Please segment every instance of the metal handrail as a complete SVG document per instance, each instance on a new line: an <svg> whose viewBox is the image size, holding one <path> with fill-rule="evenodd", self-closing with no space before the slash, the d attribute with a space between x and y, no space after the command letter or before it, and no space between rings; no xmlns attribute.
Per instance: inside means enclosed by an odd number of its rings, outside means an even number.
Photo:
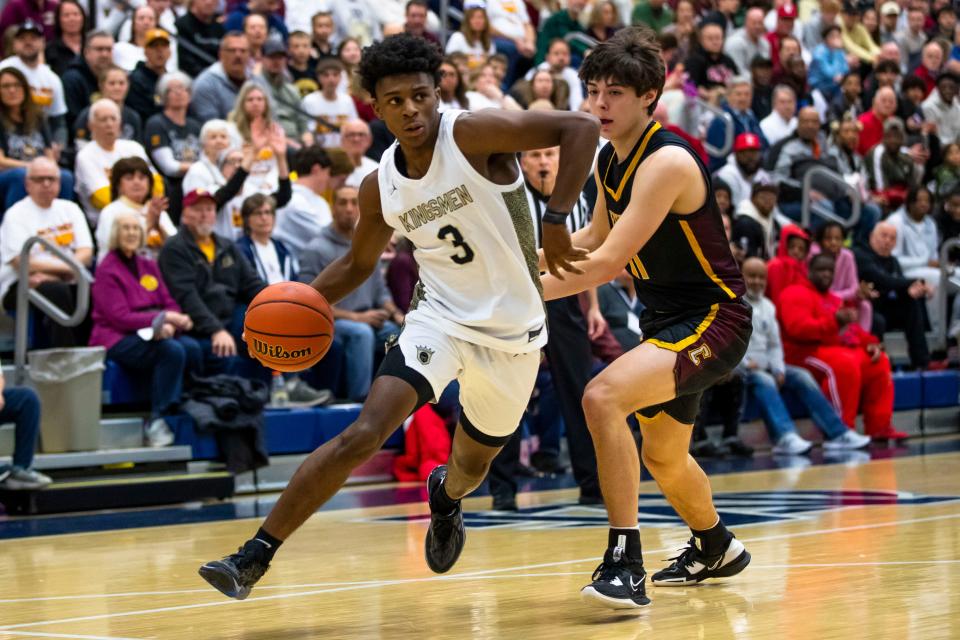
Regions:
<svg viewBox="0 0 960 640"><path fill-rule="evenodd" d="M723 119L725 127L724 142L722 147L715 147L705 139L702 142L706 151L710 156L717 157L723 157L727 156L733 147L735 129L733 119L729 113L718 107L707 102L701 98L696 98L696 102L697 106L712 113L717 117Z"/></svg>
<svg viewBox="0 0 960 640"><path fill-rule="evenodd" d="M853 205L852 212L850 218L844 218L817 207L817 213L822 217L840 224L846 228L851 228L859 221L861 214L862 199L858 190L847 182L840 174L825 167L811 167L803 176L801 200L801 225L809 230L811 221L811 206L815 206L810 200L810 192L812 188L812 182L815 177L822 177L840 187L848 193Z"/></svg>
<svg viewBox="0 0 960 640"><path fill-rule="evenodd" d="M939 321L938 327L940 330L934 338L932 346L933 350L945 350L947 345L947 338L949 318L948 300L950 280L951 265L949 263L949 255L952 250L960 248L960 238L953 238L944 242L941 247L939 256L940 268L940 282L936 292L937 297L936 310Z"/></svg>
<svg viewBox="0 0 960 640"><path fill-rule="evenodd" d="M25 372L28 335L29 303L33 303L38 309L49 316L60 325L71 327L76 326L83 322L89 309L90 287L94 279L88 270L71 255L45 238L34 236L25 243L21 251L19 260L16 305L15 332L15 385L22 385L25 381ZM29 287L29 270L30 254L34 245L38 243L55 256L67 264L74 273L77 283L77 295L76 306L73 314L68 315L35 289Z"/></svg>
<svg viewBox="0 0 960 640"><path fill-rule="evenodd" d="M596 39L584 33L572 31L564 35L563 38L568 44L572 44L574 42L578 42L591 49L595 47L599 44Z"/></svg>

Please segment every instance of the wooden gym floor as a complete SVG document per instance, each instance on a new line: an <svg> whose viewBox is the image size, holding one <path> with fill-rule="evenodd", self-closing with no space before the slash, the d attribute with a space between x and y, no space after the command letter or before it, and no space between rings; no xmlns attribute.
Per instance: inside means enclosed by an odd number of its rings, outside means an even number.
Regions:
<svg viewBox="0 0 960 640"><path fill-rule="evenodd" d="M230 601L207 587L195 573L201 563L232 551L257 529L259 517L164 526L121 529L0 539L0 640L27 638L296 640L310 638L524 638L788 638L884 638L933 640L960 636L960 490L960 438L953 435L902 456L777 469L711 475L719 509L754 557L750 568L732 580L690 588L648 588L653 605L634 614L596 609L581 603L577 594L598 562L606 537L603 509L576 507L574 489L521 493L519 514L477 513L489 508L489 497L467 500L471 514L465 551L451 575L434 576L422 558L426 505L409 499L420 487L392 487L401 504L323 510L282 548L271 569L245 602ZM641 485L642 534L647 570L655 570L689 537L649 481ZM343 492L363 504L369 488ZM0 519L0 531L17 522Z"/></svg>

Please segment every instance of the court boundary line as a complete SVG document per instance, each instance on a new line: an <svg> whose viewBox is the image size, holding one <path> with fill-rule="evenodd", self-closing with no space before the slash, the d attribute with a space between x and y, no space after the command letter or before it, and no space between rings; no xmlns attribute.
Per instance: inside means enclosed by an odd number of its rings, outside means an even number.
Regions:
<svg viewBox="0 0 960 640"><path fill-rule="evenodd" d="M508 572L576 564L592 563L598 560L594 557L518 566L482 570L460 574L431 576L420 578L389 580L380 581L359 585L353 585L301 592L278 594L254 598L244 601L248 603L272 600L279 600L371 588L380 588L394 585L469 579L474 578L489 579L486 577ZM238 605L240 601L229 599L222 599L211 602L178 605L148 609L92 615L0 626L0 632L25 628L129 617L212 607ZM875 523L763 536L741 540L745 543L761 542L872 529L960 518L960 513L924 517ZM673 551L677 547L668 547L660 549L650 550L646 553L661 553Z"/></svg>
<svg viewBox="0 0 960 640"><path fill-rule="evenodd" d="M180 527L200 524L213 525L249 521L263 521L264 515L255 515L249 517L192 522L173 523L140 527L105 529L8 538L0 538L0 545L28 540L69 536L81 536L98 535L109 532L160 529L170 527ZM309 518L319 515L340 513L355 510L372 510L420 504L426 505L425 501L418 503L414 502L373 506L353 506L328 510L318 509ZM861 466L924 457L959 455L960 451L942 451L944 452L911 454L897 458L877 458L857 464ZM779 467L770 469L755 469L714 473L709 477L789 472L792 467ZM97 512L74 512L27 517L21 519L37 519L92 515L125 511L122 509L110 509ZM521 494L538 495L548 495L568 491L575 491L577 487L568 487L525 492ZM269 494L252 496L241 495L235 496L230 500L256 502L266 499L266 495L276 494L279 499L280 490ZM158 509L175 508L179 505L156 505L149 507L138 507L134 511L147 511ZM817 463L813 467L834 467L847 464L843 461ZM960 434L944 433L927 437L949 439L960 438ZM345 486L340 489L358 493L366 489L362 486ZM412 488L423 483L397 483L398 488ZM643 480L641 484L648 483L656 487L655 480ZM208 503L200 501L179 504L197 504L202 506ZM466 499L489 499L489 496L477 496Z"/></svg>
<svg viewBox="0 0 960 640"><path fill-rule="evenodd" d="M139 640L139 639L127 637L101 636L73 634L49 633L39 632L4 630L0 630L0 636L6 635L11 636L16 636L40 638L59 638L75 640Z"/></svg>

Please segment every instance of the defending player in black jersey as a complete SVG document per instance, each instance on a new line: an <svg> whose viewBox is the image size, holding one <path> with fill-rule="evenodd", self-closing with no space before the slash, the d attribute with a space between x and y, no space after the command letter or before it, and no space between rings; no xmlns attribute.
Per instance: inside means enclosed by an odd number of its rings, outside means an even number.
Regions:
<svg viewBox="0 0 960 640"><path fill-rule="evenodd" d="M582 402L596 449L601 487L610 519L608 547L591 583L580 592L587 601L616 609L647 606L638 522L639 458L625 418L635 410L643 436L642 459L670 503L694 533L686 549L666 568L652 575L654 585L693 585L707 578L728 577L741 572L751 560L743 545L724 527L713 504L709 480L687 450L701 393L735 367L744 355L751 331L751 310L740 299L746 289L727 242L707 171L696 154L682 139L664 130L651 116L663 89L664 70L654 33L645 27L627 28L597 47L580 68L580 77L587 83L591 112L601 120L601 135L611 141L600 152L595 173L599 192L591 226L574 235L574 245L591 250L582 274L543 277L546 299L570 295L613 279L625 264L633 275L638 295L646 308L641 320L644 342L615 361L589 384ZM562 216L549 215L543 222L563 222Z"/></svg>

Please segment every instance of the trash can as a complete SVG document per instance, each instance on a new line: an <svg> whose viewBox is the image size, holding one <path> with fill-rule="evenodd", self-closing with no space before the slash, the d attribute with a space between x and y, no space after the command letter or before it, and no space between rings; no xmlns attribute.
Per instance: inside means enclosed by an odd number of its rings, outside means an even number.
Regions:
<svg viewBox="0 0 960 640"><path fill-rule="evenodd" d="M106 349L101 346L38 350L28 352L29 374L41 402L41 450L45 453L98 450L100 445L101 392Z"/></svg>

